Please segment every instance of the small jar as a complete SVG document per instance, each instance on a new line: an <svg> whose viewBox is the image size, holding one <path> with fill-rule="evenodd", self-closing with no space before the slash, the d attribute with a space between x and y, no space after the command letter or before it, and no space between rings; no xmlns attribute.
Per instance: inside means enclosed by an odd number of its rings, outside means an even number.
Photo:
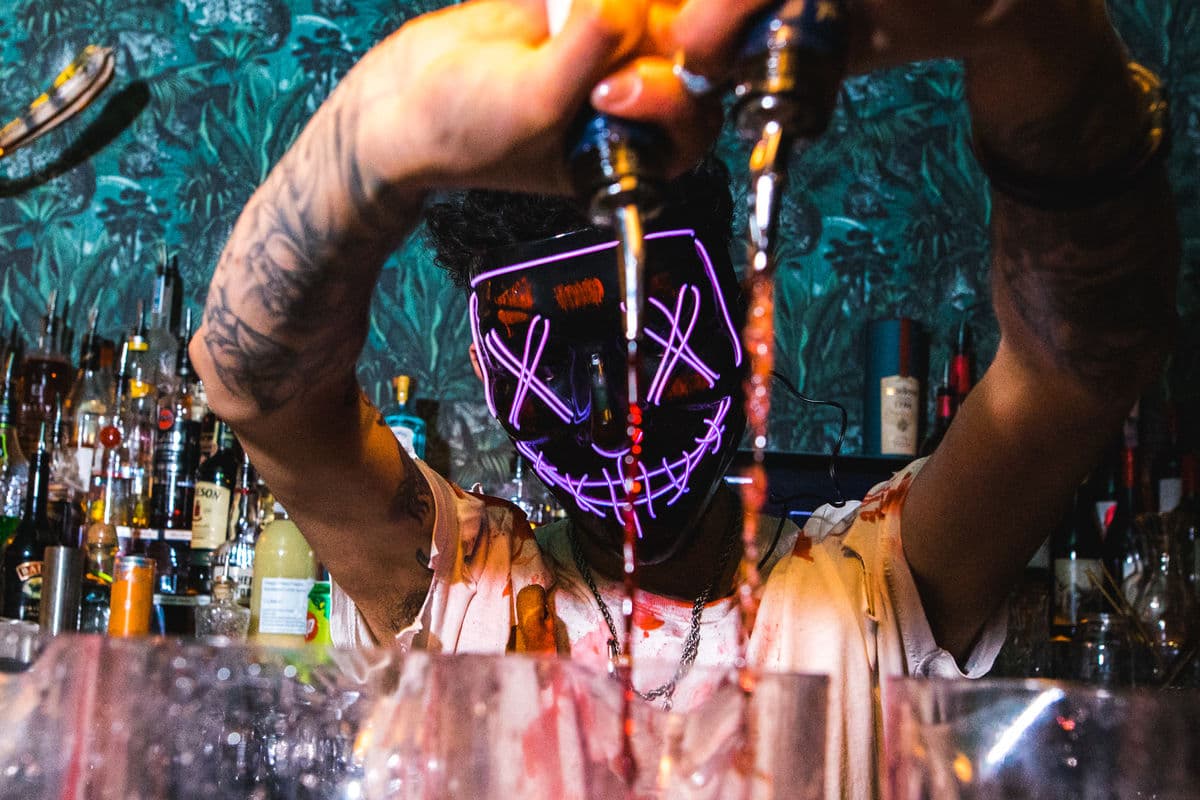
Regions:
<svg viewBox="0 0 1200 800"><path fill-rule="evenodd" d="M196 609L195 632L197 637L223 637L236 640L242 640L246 638L250 620L251 610L236 601L236 583L223 575L212 582L212 602Z"/></svg>
<svg viewBox="0 0 1200 800"><path fill-rule="evenodd" d="M117 559L111 591L108 630L109 635L115 637L143 636L149 634L152 602L155 580L155 563L152 559L136 555L126 555Z"/></svg>

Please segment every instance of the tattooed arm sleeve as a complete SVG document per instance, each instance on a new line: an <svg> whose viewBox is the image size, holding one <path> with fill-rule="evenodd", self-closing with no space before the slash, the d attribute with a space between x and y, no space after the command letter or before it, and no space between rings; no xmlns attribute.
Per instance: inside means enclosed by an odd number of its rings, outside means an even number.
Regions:
<svg viewBox="0 0 1200 800"><path fill-rule="evenodd" d="M210 286L202 324L190 347L215 412L230 422L268 484L288 509L331 574L356 602L376 635L383 638L410 622L412 596L428 587L428 576L414 556L419 548L428 546L433 514L429 486L358 389L354 366L366 336L370 298L381 264L416 222L422 202L421 192L387 188L369 177L356 143L363 103L353 81L346 81L327 101L246 206L224 250Z"/></svg>
<svg viewBox="0 0 1200 800"><path fill-rule="evenodd" d="M992 191L992 288L1002 341L991 367L967 400L943 442L913 484L902 513L904 551L938 642L959 657L965 656L987 619L993 614L1031 556L1065 512L1076 487L1114 436L1140 391L1160 367L1175 324L1174 291L1179 255L1171 195L1161 166L1153 166L1129 189L1091 207L1067 211L1042 211ZM1085 24L1043 30L1029 52L983 64L968 62L968 89L976 138L1025 173L1064 180L1092 175L1132 152L1145 132L1145 107L1125 65L1125 54L1106 20L1102 3L1089 0Z"/></svg>

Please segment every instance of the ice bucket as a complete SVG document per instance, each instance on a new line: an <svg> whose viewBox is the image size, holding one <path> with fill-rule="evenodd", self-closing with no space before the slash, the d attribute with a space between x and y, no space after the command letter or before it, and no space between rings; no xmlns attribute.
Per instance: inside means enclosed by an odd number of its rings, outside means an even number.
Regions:
<svg viewBox="0 0 1200 800"><path fill-rule="evenodd" d="M1180 800L1200 797L1200 691L1108 690L1068 683L1037 680L938 680L906 678L887 684L886 721L887 797L891 800Z"/></svg>
<svg viewBox="0 0 1200 800"><path fill-rule="evenodd" d="M806 800L823 797L826 678L714 671L709 692L687 711L669 711L638 701L634 716L638 782L630 795L614 766L620 743L620 684L607 675L566 660L500 656L442 656L398 651L276 650L247 645L198 644L156 638L122 640L66 634L45 642L29 670L0 674L0 797L16 800L208 800L256 798L523 798L794 798Z"/></svg>

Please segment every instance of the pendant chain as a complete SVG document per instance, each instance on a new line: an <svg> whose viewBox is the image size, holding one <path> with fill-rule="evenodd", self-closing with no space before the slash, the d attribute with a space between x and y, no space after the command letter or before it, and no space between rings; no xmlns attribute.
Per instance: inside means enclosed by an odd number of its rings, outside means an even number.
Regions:
<svg viewBox="0 0 1200 800"><path fill-rule="evenodd" d="M634 690L642 699L651 702L662 699L667 710L671 708L673 695L678 685L690 671L698 654L701 631L700 626L704 608L707 604L727 566L737 540L736 536L728 535L711 580L693 602L689 632L685 640L679 663L671 679L659 686L646 692ZM621 655L620 640L614 620L595 582L592 571L584 557L573 526L569 525L568 535L576 567L593 595L610 633L608 642L610 666L610 672Z"/></svg>

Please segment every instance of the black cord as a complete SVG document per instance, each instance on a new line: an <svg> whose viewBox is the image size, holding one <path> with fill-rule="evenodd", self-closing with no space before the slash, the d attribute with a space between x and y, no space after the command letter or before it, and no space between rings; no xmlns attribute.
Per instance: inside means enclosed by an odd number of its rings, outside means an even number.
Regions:
<svg viewBox="0 0 1200 800"><path fill-rule="evenodd" d="M839 508L844 506L846 502L837 475L836 462L843 444L848 425L848 414L844 406L835 401L812 399L803 394L786 378L772 369L771 376L778 381L795 397L811 405L831 407L837 409L841 418L838 438L831 451L828 472L836 498L827 504ZM785 509L780 519L771 543L757 565L758 571L763 569L778 545L788 513ZM785 505L790 501L806 495L798 495L781 499L771 495L772 499Z"/></svg>
<svg viewBox="0 0 1200 800"><path fill-rule="evenodd" d="M771 376L780 383L799 400L811 405L830 407L837 409L841 417L839 435L830 453L828 473L835 495L835 500L828 502L831 506L839 508L845 505L846 501L837 476L837 459L843 445L848 425L848 414L844 406L835 401L812 399L802 393L785 377L777 371L772 369Z"/></svg>

